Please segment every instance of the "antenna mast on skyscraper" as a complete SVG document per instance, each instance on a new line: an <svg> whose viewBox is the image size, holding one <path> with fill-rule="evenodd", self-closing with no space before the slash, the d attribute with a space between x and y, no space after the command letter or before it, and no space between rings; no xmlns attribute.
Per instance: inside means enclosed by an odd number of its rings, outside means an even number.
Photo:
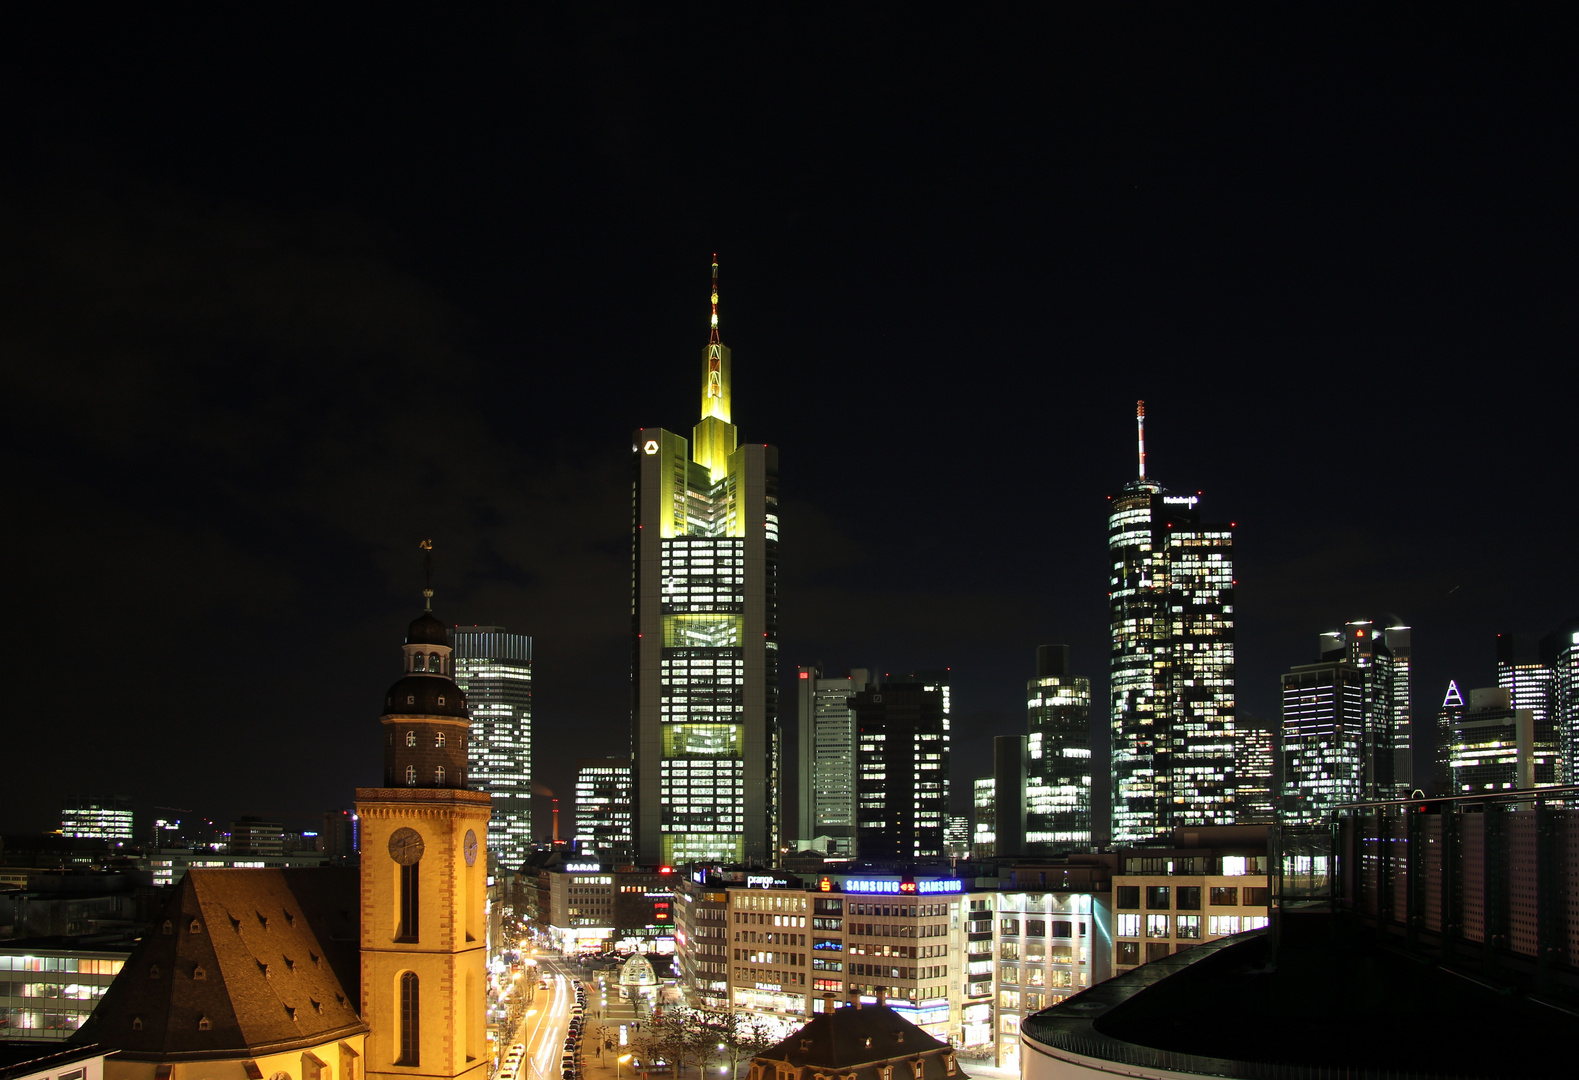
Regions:
<svg viewBox="0 0 1579 1080"><path fill-rule="evenodd" d="M1144 444L1144 425L1145 409L1143 400L1138 400L1136 413L1137 419L1137 428L1139 471L1139 479L1144 480L1146 476L1146 458Z"/></svg>
<svg viewBox="0 0 1579 1080"><path fill-rule="evenodd" d="M431 612L431 601L433 594L433 590L431 586L432 576L432 539L426 539L419 542L419 548L423 553L425 585L423 592L426 612Z"/></svg>
<svg viewBox="0 0 1579 1080"><path fill-rule="evenodd" d="M712 266L711 313L711 327L710 344L716 344L720 343L718 319L718 270L717 253L714 252Z"/></svg>

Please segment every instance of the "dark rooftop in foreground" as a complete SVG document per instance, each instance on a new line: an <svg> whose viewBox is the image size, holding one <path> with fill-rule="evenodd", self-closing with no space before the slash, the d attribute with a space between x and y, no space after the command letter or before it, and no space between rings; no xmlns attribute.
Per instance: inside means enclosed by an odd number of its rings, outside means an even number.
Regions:
<svg viewBox="0 0 1579 1080"><path fill-rule="evenodd" d="M1101 1059L1210 1075L1246 1077L1283 1076L1291 1066L1351 1071L1354 1077L1404 1072L1422 1077L1520 1077L1569 1074L1579 1036L1579 1003L1557 996L1535 996L1502 989L1451 968L1415 959L1338 920L1324 909L1289 912L1274 965L1267 931L1258 930L1202 945L1111 979L1025 1020L1021 1031L1033 1042Z"/></svg>
<svg viewBox="0 0 1579 1080"><path fill-rule="evenodd" d="M860 1007L848 1006L816 1015L799 1030L756 1056L755 1063L784 1062L798 1070L806 1067L827 1069L858 1080L877 1080L880 1064L902 1058L922 1064L919 1072L905 1070L906 1076L918 1080L945 1080L950 1077L965 1078L948 1045L932 1037L891 1008L879 1004ZM751 1076L762 1077L763 1071L754 1065Z"/></svg>

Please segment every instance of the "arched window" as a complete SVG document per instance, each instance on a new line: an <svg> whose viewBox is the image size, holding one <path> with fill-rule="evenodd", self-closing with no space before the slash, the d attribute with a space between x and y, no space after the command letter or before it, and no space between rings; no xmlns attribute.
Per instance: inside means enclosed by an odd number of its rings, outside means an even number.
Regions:
<svg viewBox="0 0 1579 1080"><path fill-rule="evenodd" d="M437 748L444 748L446 744L446 736L444 732L441 731L436 734L436 740L435 744Z"/></svg>
<svg viewBox="0 0 1579 1080"><path fill-rule="evenodd" d="M426 657L422 654L418 653L412 655L412 666L411 670L419 672L425 670L426 664Z"/></svg>
<svg viewBox="0 0 1579 1080"><path fill-rule="evenodd" d="M443 784L445 780L445 770L443 766L437 766L435 770L435 783L439 785Z"/></svg>
<svg viewBox="0 0 1579 1080"><path fill-rule="evenodd" d="M416 782L416 767L413 765L408 765L406 769L406 782L408 786L414 786Z"/></svg>
<svg viewBox="0 0 1579 1080"><path fill-rule="evenodd" d="M415 747L417 744L417 736L415 731L408 731L406 735L406 747Z"/></svg>
<svg viewBox="0 0 1579 1080"><path fill-rule="evenodd" d="M442 673L441 659L439 654L435 653L429 655L429 665L428 670L435 673Z"/></svg>
<svg viewBox="0 0 1579 1080"><path fill-rule="evenodd" d="M395 1064L407 1066L419 1066L419 1022L420 1010L418 977L415 972L407 971L400 974L399 1001L399 1057Z"/></svg>

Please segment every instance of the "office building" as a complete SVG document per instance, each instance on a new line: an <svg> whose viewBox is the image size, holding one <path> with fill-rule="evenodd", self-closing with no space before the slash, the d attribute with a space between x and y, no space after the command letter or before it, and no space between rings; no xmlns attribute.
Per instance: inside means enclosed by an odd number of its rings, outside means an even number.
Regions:
<svg viewBox="0 0 1579 1080"><path fill-rule="evenodd" d="M498 866L513 870L522 866L533 843L531 801L532 638L495 625L451 628L448 636L453 649L455 682L466 694L471 713L468 786L492 796L487 848Z"/></svg>
<svg viewBox="0 0 1579 1080"><path fill-rule="evenodd" d="M681 986L687 996L687 1004L701 1009L720 1010L729 1008L730 940L728 886L730 882L744 883L744 873L694 867L685 875L676 874L674 887L675 951Z"/></svg>
<svg viewBox="0 0 1579 1080"><path fill-rule="evenodd" d="M1241 717L1236 720L1235 766L1236 772L1236 824L1271 824L1277 820L1277 796L1279 789L1277 761L1279 752L1276 725L1263 720Z"/></svg>
<svg viewBox="0 0 1579 1080"><path fill-rule="evenodd" d="M997 852L996 837L996 775L973 779L973 810L972 857L979 859L994 858Z"/></svg>
<svg viewBox="0 0 1579 1080"><path fill-rule="evenodd" d="M1561 763L1563 783L1574 783L1579 776L1579 620L1570 620L1553 633L1507 633L1497 635L1497 687L1508 691L1512 709L1529 709L1536 731L1552 725L1562 746Z"/></svg>
<svg viewBox="0 0 1579 1080"><path fill-rule="evenodd" d="M1111 973L1111 916L1106 907L1107 893L1012 889L991 893L971 893L965 1016L961 1031L962 1046L991 1042L996 1067L1014 1070L1019 1066L1019 1030L1023 1019L1107 978ZM990 987L991 995L984 999L972 991ZM990 944L991 954L976 951Z"/></svg>
<svg viewBox="0 0 1579 1080"><path fill-rule="evenodd" d="M287 853L286 834L282 823L264 820L253 816L243 816L230 824L228 851L233 856L281 856ZM297 853L300 845L291 845L291 853Z"/></svg>
<svg viewBox="0 0 1579 1080"><path fill-rule="evenodd" d="M952 859L968 859L971 854L971 823L968 815L950 815L945 825L945 843L946 855Z"/></svg>
<svg viewBox="0 0 1579 1080"><path fill-rule="evenodd" d="M1270 890L1266 826L1238 826L1221 829L1178 832L1168 846L1121 850L1119 871L1113 875L1113 973L1119 973L1215 939L1267 926L1270 912Z"/></svg>
<svg viewBox="0 0 1579 1080"><path fill-rule="evenodd" d="M1234 821L1235 666L1233 548L1232 524L1204 524L1199 511L1200 493L1174 494L1147 476L1143 429L1144 405L1137 406L1139 475L1110 498L1108 528L1111 643L1110 694L1113 840L1121 844L1164 835L1178 825L1226 824Z"/></svg>
<svg viewBox="0 0 1579 1080"><path fill-rule="evenodd" d="M0 1027L7 1042L63 1042L87 1020L131 951L129 943L125 948L74 948L64 940L50 940L51 947L39 948L39 941L22 945L0 944Z"/></svg>
<svg viewBox="0 0 1579 1080"><path fill-rule="evenodd" d="M116 842L130 842L133 838L133 812L130 798L126 796L111 796L95 797L77 796L67 799L62 811L61 834L69 838L94 839Z"/></svg>
<svg viewBox="0 0 1579 1080"><path fill-rule="evenodd" d="M698 860L732 862L772 860L779 846L777 561L778 557L777 450L767 444L741 443L732 420L731 354L718 335L717 263L714 263L711 336L702 356L701 414L690 439L659 428L640 428L633 435L633 624L632 628L634 829L639 862L670 865Z"/></svg>
<svg viewBox="0 0 1579 1080"><path fill-rule="evenodd" d="M1027 686L1028 731L1026 738L1024 797L1025 818L1023 854L1041 855L1088 849L1092 846L1090 680L1070 673L1067 645L1043 645L1036 652L1037 675Z"/></svg>
<svg viewBox="0 0 1579 1080"><path fill-rule="evenodd" d="M1413 788L1411 678L1412 654L1411 629L1395 617L1380 625L1372 619L1350 620L1343 628L1320 634L1320 655L1323 660L1347 659L1361 675L1364 682L1364 720L1361 732L1361 790L1363 799L1406 798Z"/></svg>
<svg viewBox="0 0 1579 1080"><path fill-rule="evenodd" d="M1450 681L1437 715L1433 774L1434 794L1441 798L1454 793L1451 762L1455 731L1467 706L1455 680Z"/></svg>
<svg viewBox="0 0 1579 1080"><path fill-rule="evenodd" d="M1523 789L1559 784L1561 747L1555 724L1548 715L1538 723L1534 710L1512 707L1512 693L1502 688L1471 689L1468 702L1451 729L1450 767L1454 794L1462 795Z"/></svg>
<svg viewBox="0 0 1579 1080"><path fill-rule="evenodd" d="M852 695L850 703L855 716L857 743L857 789L856 855L863 860L941 858L944 854L944 826L949 810L949 751L945 711L946 691L935 682L917 682L890 683Z"/></svg>
<svg viewBox="0 0 1579 1080"><path fill-rule="evenodd" d="M727 883L730 1004L737 1011L799 1021L847 1003L875 1004L880 1000L939 1039L957 1038L961 1016L961 980L958 959L963 950L963 906L967 884L946 873L830 873L805 883L790 874L746 872L745 881Z"/></svg>
<svg viewBox="0 0 1579 1080"><path fill-rule="evenodd" d="M854 854L855 839L856 742L854 714L848 701L852 695L868 689L872 682L867 669L854 669L845 677L824 678L818 666L798 668L798 735L799 759L798 846L809 846L822 837L828 841L819 847L831 856L848 857Z"/></svg>
<svg viewBox="0 0 1579 1080"><path fill-rule="evenodd" d="M629 757L613 758L582 758L577 761L574 838L579 852L604 861L627 863L633 858L632 834L631 765Z"/></svg>
<svg viewBox="0 0 1579 1080"><path fill-rule="evenodd" d="M1354 802L1364 796L1365 677L1348 659L1336 659L1298 666L1282 676L1284 816L1290 822L1319 822L1337 805Z"/></svg>

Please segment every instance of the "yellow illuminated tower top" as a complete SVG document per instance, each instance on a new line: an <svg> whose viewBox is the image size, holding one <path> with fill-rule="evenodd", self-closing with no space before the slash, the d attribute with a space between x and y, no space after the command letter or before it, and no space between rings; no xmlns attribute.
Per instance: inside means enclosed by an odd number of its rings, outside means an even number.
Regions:
<svg viewBox="0 0 1579 1080"><path fill-rule="evenodd" d="M703 356L701 419L693 429L692 450L693 461L709 469L711 479L716 482L726 474L728 458L738 447L738 431L731 421L731 356L729 348L721 343L718 322L718 266L716 252L712 265L711 318L710 339Z"/></svg>

